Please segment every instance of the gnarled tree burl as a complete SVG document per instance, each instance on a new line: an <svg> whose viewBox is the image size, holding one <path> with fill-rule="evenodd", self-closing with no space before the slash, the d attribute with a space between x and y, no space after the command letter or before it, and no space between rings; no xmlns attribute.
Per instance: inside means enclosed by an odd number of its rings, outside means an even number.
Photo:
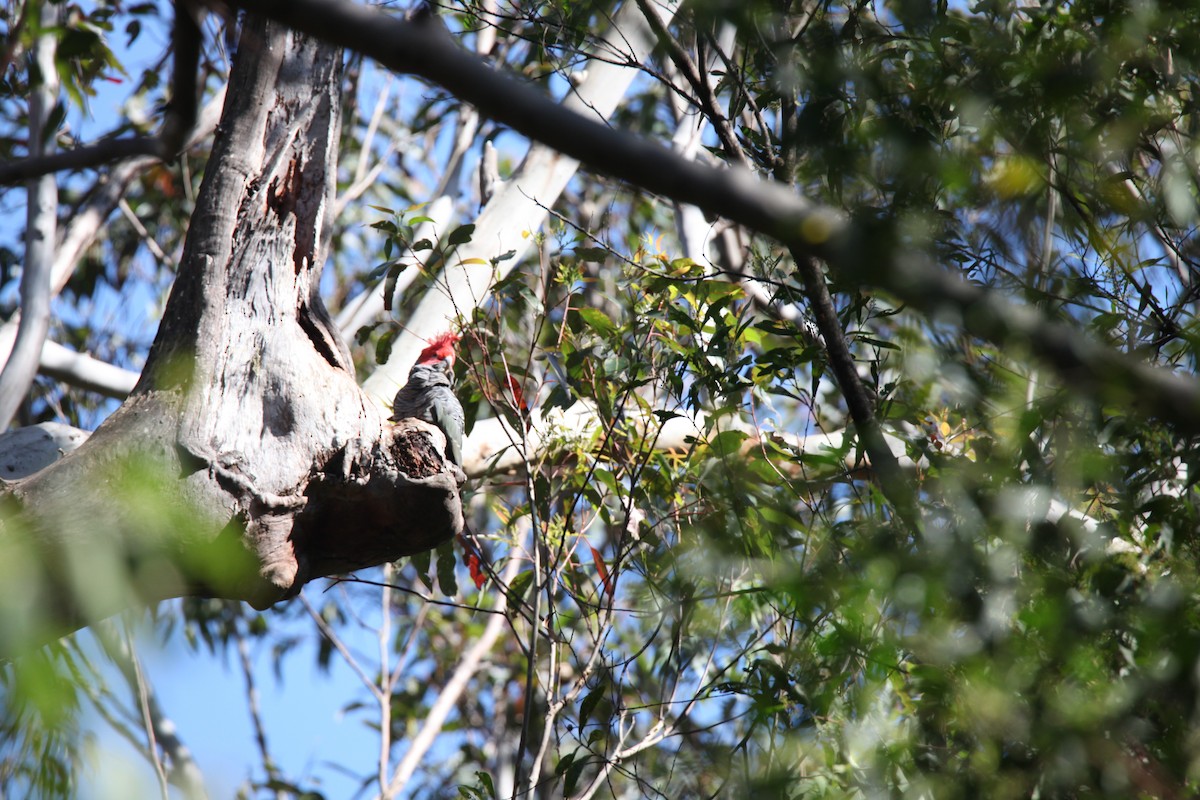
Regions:
<svg viewBox="0 0 1200 800"><path fill-rule="evenodd" d="M85 444L48 468L8 487L13 510L3 534L5 564L42 578L27 582L44 596L23 598L30 609L48 609L57 633L137 604L194 593L246 600L261 608L294 594L313 578L375 565L434 546L462 530L458 471L443 461L444 437L433 427L412 419L393 426L359 390L350 358L318 295L337 156L341 51L252 17L243 31L227 102L187 240L184 257L146 367L134 392ZM3 631L0 647L8 651L19 632Z"/></svg>

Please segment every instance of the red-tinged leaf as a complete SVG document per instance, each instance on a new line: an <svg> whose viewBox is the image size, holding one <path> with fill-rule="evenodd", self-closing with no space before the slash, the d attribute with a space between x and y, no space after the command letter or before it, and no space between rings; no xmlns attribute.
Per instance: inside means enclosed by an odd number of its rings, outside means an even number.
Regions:
<svg viewBox="0 0 1200 800"><path fill-rule="evenodd" d="M613 597L615 589L606 565L603 558L596 548L588 544L591 551L596 568L601 580L605 594L611 600Z"/></svg>
<svg viewBox="0 0 1200 800"><path fill-rule="evenodd" d="M480 557L473 553L468 556L468 567L470 575L477 589L481 589L487 578L481 567Z"/></svg>
<svg viewBox="0 0 1200 800"><path fill-rule="evenodd" d="M516 377L510 374L506 374L504 382L508 388L513 409L527 431L529 430L531 423L528 404L520 380Z"/></svg>
<svg viewBox="0 0 1200 800"><path fill-rule="evenodd" d="M523 389L518 379L511 375L507 375L507 383L513 399L514 407L522 412L528 412L528 405L524 397Z"/></svg>

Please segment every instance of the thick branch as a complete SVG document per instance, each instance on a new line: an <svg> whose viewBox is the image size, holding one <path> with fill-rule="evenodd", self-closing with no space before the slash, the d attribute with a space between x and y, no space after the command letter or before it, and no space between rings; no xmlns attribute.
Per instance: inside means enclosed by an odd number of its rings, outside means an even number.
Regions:
<svg viewBox="0 0 1200 800"><path fill-rule="evenodd" d="M174 158L182 150L188 135L196 123L199 104L199 71L202 41L201 32L193 13L203 13L190 4L176 0L172 42L174 52L172 76L172 96L166 107L158 138L161 144L161 152L164 159Z"/></svg>
<svg viewBox="0 0 1200 800"><path fill-rule="evenodd" d="M137 373L100 360L83 353L73 351L55 342L47 340L43 345L39 365L40 372L68 384L114 398L122 399L130 393L136 384L138 377Z"/></svg>
<svg viewBox="0 0 1200 800"><path fill-rule="evenodd" d="M87 169L138 156L161 157L163 151L158 136L138 136L137 137L105 139L93 144L48 155L37 155L15 161L0 164L0 185L10 184L62 171Z"/></svg>

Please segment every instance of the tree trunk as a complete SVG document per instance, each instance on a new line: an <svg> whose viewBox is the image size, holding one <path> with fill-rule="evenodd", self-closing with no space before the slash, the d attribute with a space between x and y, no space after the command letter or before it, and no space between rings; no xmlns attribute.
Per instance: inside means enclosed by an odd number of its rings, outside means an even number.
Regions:
<svg viewBox="0 0 1200 800"><path fill-rule="evenodd" d="M20 607L0 609L0 654L6 654L131 606L193 593L245 600L260 608L293 595L312 578L372 566L435 546L461 531L460 471L444 462L441 432L416 420L392 426L358 388L348 352L318 295L333 193L339 128L341 52L278 25L249 16L242 33L228 98L191 225L182 264L141 380L126 402L81 447L42 471L8 486L9 514L0 542L0 576L27 589L3 593ZM22 631L9 621L27 619Z"/></svg>

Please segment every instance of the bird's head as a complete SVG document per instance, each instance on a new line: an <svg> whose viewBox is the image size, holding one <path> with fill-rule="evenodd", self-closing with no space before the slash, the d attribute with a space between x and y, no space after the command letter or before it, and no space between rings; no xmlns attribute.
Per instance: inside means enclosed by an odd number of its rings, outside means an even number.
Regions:
<svg viewBox="0 0 1200 800"><path fill-rule="evenodd" d="M452 331L447 331L431 340L427 346L420 353L416 364L429 364L443 360L448 361L449 366L453 367L456 356L456 345L461 337Z"/></svg>

